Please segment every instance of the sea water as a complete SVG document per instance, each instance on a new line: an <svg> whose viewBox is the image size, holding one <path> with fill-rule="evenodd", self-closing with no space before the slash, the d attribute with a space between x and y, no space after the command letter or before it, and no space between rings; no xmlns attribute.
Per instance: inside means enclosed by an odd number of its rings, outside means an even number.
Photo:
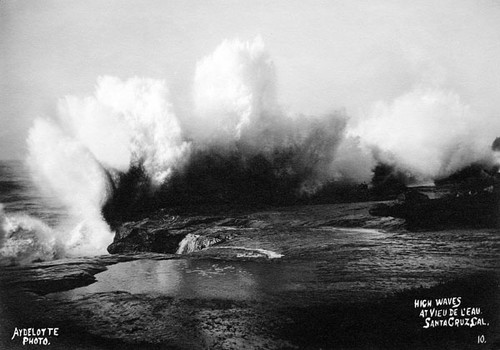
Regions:
<svg viewBox="0 0 500 350"><path fill-rule="evenodd" d="M386 232L374 229L338 228L331 227L315 228L305 227L294 231L285 228L281 233L278 228L270 231L259 230L250 237L240 237L222 247L215 246L205 249L203 256L191 255L183 256L178 259L160 260L141 259L109 266L107 270L96 275L97 282L88 286L57 294L53 297L76 299L90 294L120 291L135 294L155 294L184 299L275 300L281 304L298 302L302 305L320 303L326 300L359 301L417 287L429 287L441 282L475 273L500 271L500 239L494 230L445 230L437 232ZM280 252L282 256L274 259L258 258L254 259L229 257L224 253L233 247L237 250L242 246ZM288 211L298 210L289 207Z"/></svg>
<svg viewBox="0 0 500 350"><path fill-rule="evenodd" d="M23 161L13 160L0 161L0 201L6 214L17 214L28 215L41 220L51 226L57 226L66 215L64 208L55 201L56 200L46 193L42 193L35 185L26 166Z"/></svg>
<svg viewBox="0 0 500 350"><path fill-rule="evenodd" d="M30 262L42 260L50 260L60 256L60 250L56 241L55 228L60 226L67 218L67 214L64 208L52 197L48 193L44 193L35 185L25 164L21 161L0 161L0 265L5 265Z"/></svg>

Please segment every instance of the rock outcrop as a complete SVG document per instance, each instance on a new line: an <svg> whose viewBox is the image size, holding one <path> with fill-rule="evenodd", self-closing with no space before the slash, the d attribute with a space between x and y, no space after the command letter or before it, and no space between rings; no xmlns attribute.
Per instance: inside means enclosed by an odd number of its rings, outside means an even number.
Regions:
<svg viewBox="0 0 500 350"><path fill-rule="evenodd" d="M134 253L147 252L188 254L213 249L222 246L232 247L234 255L248 255L248 251L242 252L236 248L241 247L243 240L247 243L255 240L255 235L260 236L273 235L277 232L284 232L310 228L340 227L382 229L388 231L400 230L403 226L405 220L386 217L374 217L368 212L373 203L369 202L358 203L302 206L277 208L272 210L238 213L229 213L222 217L220 212L215 215L206 214L193 216L187 215L172 215L166 212L152 213L150 217L137 221L126 222L117 228L113 243L108 247L108 251L113 254ZM217 251L225 256L231 250L226 249ZM266 248L257 246L254 248Z"/></svg>
<svg viewBox="0 0 500 350"><path fill-rule="evenodd" d="M108 246L108 250L111 254L148 252L168 254L178 253L180 254L202 249L214 244L225 241L229 235L226 232L227 219L223 219L218 216L186 216L170 215L166 214L160 215L157 213L150 218L146 218L139 221L127 222L118 227L112 244ZM184 239L185 243L180 247Z"/></svg>
<svg viewBox="0 0 500 350"><path fill-rule="evenodd" d="M117 253L142 252L169 253L175 253L179 244L185 236L175 231L170 231L166 228L161 226L155 228L144 225L144 221L137 223L126 223L117 230L113 243L108 248L108 252L113 254Z"/></svg>
<svg viewBox="0 0 500 350"><path fill-rule="evenodd" d="M414 189L410 190L396 202L391 204L377 204L370 210L370 214L377 216L387 216L405 219L407 228L412 229L431 229L454 228L493 228L498 226L500 194L495 186L490 186L480 190L472 191L455 191L439 198L432 199Z"/></svg>

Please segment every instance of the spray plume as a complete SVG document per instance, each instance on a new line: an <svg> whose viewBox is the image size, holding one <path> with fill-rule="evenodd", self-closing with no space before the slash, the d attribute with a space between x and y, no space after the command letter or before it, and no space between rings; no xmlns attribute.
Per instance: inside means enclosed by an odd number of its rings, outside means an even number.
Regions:
<svg viewBox="0 0 500 350"><path fill-rule="evenodd" d="M281 108L277 99L275 67L260 38L251 42L225 41L210 55L201 60L196 67L193 88L193 104L190 115L176 116L170 103L166 83L160 80L135 78L124 81L111 77L99 77L94 95L86 98L66 97L60 101L58 118L36 120L29 134L29 161L35 179L40 186L53 192L68 209L75 224L68 237L67 230L53 230L60 233L55 240L67 256L104 253L113 236L108 223L116 219L126 219L126 215L113 216L115 212L132 206L148 209L147 199L155 205L170 205L184 194L212 199L234 190L233 197L246 198L241 191L265 201L272 197L298 196L316 191L327 182L334 180L361 182L368 181L377 162L387 163L422 180L443 177L471 163L481 161L492 162L491 140L481 140L482 130L472 127L478 118L473 108L463 103L457 94L438 89L421 87L402 95L391 102L379 102L360 120L349 119L343 111L317 116L310 116L288 113Z"/></svg>
<svg viewBox="0 0 500 350"><path fill-rule="evenodd" d="M361 120L358 125L350 129L350 133L359 137L363 144L372 150L374 156L377 161L390 165L403 172L408 173L419 181L426 182L445 177L473 163L477 162L491 165L493 161L491 149L491 139L486 138L484 132L478 126L481 119L479 114L470 106L463 103L456 93L435 88L427 88L420 87L399 97L390 103L380 101L374 105L370 113Z"/></svg>

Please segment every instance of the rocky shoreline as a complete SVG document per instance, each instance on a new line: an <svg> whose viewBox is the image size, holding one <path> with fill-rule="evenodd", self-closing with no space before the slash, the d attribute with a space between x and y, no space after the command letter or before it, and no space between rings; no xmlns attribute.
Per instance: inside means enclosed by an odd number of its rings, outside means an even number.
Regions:
<svg viewBox="0 0 500 350"><path fill-rule="evenodd" d="M180 253L193 253L214 245L226 247L231 247L233 241L255 230L266 233L285 226L290 229L299 228L317 228L326 227L380 229L386 231L413 231L470 228L474 229L499 227L500 197L497 192L482 190L480 192L463 194L447 193L436 198L432 198L416 189L409 189L396 200L380 202L368 202L330 205L292 206L252 212L233 212L225 215L219 212L209 213L193 216L166 210L159 211L148 217L118 225L114 240L107 250L112 254L147 252L173 254L178 252L181 241L183 246ZM183 241L187 236L192 238L189 244ZM345 211L341 208L350 208Z"/></svg>
<svg viewBox="0 0 500 350"><path fill-rule="evenodd" d="M411 239L426 245L425 252L438 248L438 241L414 237L407 231L404 219L371 215L370 210L375 205L396 203L392 201L276 208L252 212L244 211L205 213L190 215L162 211L143 219L122 224L110 249L114 254L102 256L37 263L26 266L3 267L0 271L1 321L0 345L7 349L25 348L11 339L14 327L59 327L61 335L51 340L53 349L302 349L348 348L363 349L381 348L434 349L493 349L500 344L499 297L500 277L497 270L477 267L466 276L459 278L440 278L432 287L417 287L393 293L377 294L365 299L317 299L315 303L306 303L300 294L286 294L291 299L278 302L274 299L239 300L173 297L159 294L112 291L91 294L71 299L57 297L59 292L91 284L96 281L95 275L106 270L110 265L143 260L196 259L211 261L218 259L225 261L237 260L284 266L294 259L302 259L300 250L285 250L274 248L270 239L296 235L297 239L308 233L325 234L325 241L311 243L318 257L313 259L312 266L318 269L320 279L326 278L329 262L325 259L333 254L330 235L349 235L347 228L389 232L375 237L378 247L369 241L347 241L339 248L343 255L362 254L350 264L363 264L365 253L384 245L385 239L398 244L403 251ZM413 306L414 299L446 297L461 296L467 305L481 307L490 325L473 328L422 330L422 320ZM184 255L172 254L180 249L179 243L188 237L193 246L183 248ZM401 273L392 276L389 269L379 277L385 285ZM478 332L485 335L489 343L478 345L476 340ZM261 241L263 247L248 250L248 242ZM394 260L381 250L380 263ZM285 255L273 264L273 254ZM498 259L490 257L490 265L494 266ZM445 247L437 250L450 254ZM429 265L429 271L436 269L436 265ZM499 247L490 242L493 251ZM144 251L155 248L155 253ZM352 276L360 281L363 276Z"/></svg>
<svg viewBox="0 0 500 350"><path fill-rule="evenodd" d="M298 206L284 207L252 212L238 211L223 214L217 211L194 216L165 210L161 210L147 217L134 221L126 222L118 226L113 243L108 247L108 251L112 254L147 252L172 254L176 253L182 240L189 235L198 237L195 250L199 250L214 245L230 247L232 240L257 230L261 232L268 232L285 227L289 229L300 228L310 228L333 227L377 229L392 231L404 229L404 220L391 217L372 216L369 212L371 207L378 202L363 202L357 203L326 205Z"/></svg>
<svg viewBox="0 0 500 350"><path fill-rule="evenodd" d="M48 291L42 283L19 284L8 293L2 284L2 321L1 341L4 349L23 349L19 339L11 340L13 328L32 328L57 327L61 336L50 338L52 349L283 349L370 349L374 348L399 349L403 347L407 349L495 349L500 343L499 335L500 325L499 319L500 307L498 296L500 277L494 274L476 274L462 279L444 283L432 288L417 288L379 299L352 303L329 303L316 306L292 307L264 301L260 302L190 299L174 298L156 295L119 292L98 293L74 300L60 300L40 295ZM488 326L469 328L439 328L426 330L422 328L423 322L413 304L415 299L438 298L447 295L459 295L465 305L473 305L486 311L482 316L488 320ZM119 259L161 259L169 257L151 254L123 257ZM75 270L95 271L88 262L74 263ZM477 344L476 339L480 332L489 340L487 344ZM101 264L112 263L113 259L101 261Z"/></svg>
<svg viewBox="0 0 500 350"><path fill-rule="evenodd" d="M400 199L392 203L383 203L375 205L370 210L370 214L376 216L400 218L405 220L405 226L410 230L464 228L496 228L500 227L500 194L499 189L492 186L479 190L464 192L454 191L449 193L443 194L436 198L431 198L417 189L410 189L400 196Z"/></svg>

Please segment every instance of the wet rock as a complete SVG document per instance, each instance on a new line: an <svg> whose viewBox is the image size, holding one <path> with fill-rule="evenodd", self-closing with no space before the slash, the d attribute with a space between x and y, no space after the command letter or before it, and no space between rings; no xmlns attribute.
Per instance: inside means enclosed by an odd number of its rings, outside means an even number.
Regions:
<svg viewBox="0 0 500 350"><path fill-rule="evenodd" d="M148 218L138 221L125 223L118 227L112 244L108 248L108 252L112 254L125 253L151 252L158 253L176 253L180 243L189 233L198 231L219 220L221 217L202 216L186 217L167 215L159 216L153 212L152 218Z"/></svg>
<svg viewBox="0 0 500 350"><path fill-rule="evenodd" d="M500 198L499 193L492 188L488 187L478 191L456 192L434 199L430 199L425 195L415 190L409 191L396 202L392 203L381 203L373 206L370 210L370 215L400 218L405 220L406 226L410 229L433 229L456 228L493 228L498 226L498 218Z"/></svg>
<svg viewBox="0 0 500 350"><path fill-rule="evenodd" d="M67 290L88 285L96 281L94 275L100 272L105 271L108 265L138 259L168 259L176 257L172 255L145 253L147 254L101 256L84 258L62 259L48 262L36 263L29 265L7 267L0 269L0 286L5 289L29 292L39 295L43 295L53 292Z"/></svg>
<svg viewBox="0 0 500 350"><path fill-rule="evenodd" d="M142 227L139 225L128 224L120 227L116 234L113 242L108 248L108 252L114 254L128 252L144 252L167 253L175 253L179 244L185 236L181 234L171 234L170 231L161 227L156 229L150 229Z"/></svg>
<svg viewBox="0 0 500 350"><path fill-rule="evenodd" d="M383 217L387 215L374 216L369 214L369 209L374 202L341 204L303 206L276 208L272 211L268 210L242 214L231 213L226 216L214 215L199 215L195 216L172 215L167 212L159 212L153 213L147 218L137 221L125 223L118 227L113 243L108 247L108 251L113 254L145 252L186 254L202 250L215 245L230 245L235 238L246 238L251 239L255 232L284 232L290 229L299 228L345 227L378 228L390 231L402 229L404 223L403 219Z"/></svg>
<svg viewBox="0 0 500 350"><path fill-rule="evenodd" d="M218 243L225 242L228 237L221 235L209 236L205 236L193 234L188 234L181 242L177 250L177 254L186 254L198 251L209 247L214 245Z"/></svg>

